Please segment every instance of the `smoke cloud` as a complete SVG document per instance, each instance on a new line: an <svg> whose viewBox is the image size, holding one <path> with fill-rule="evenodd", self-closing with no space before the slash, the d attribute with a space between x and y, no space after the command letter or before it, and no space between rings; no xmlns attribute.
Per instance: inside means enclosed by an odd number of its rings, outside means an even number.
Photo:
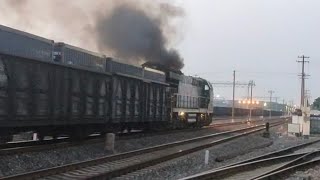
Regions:
<svg viewBox="0 0 320 180"><path fill-rule="evenodd" d="M180 70L184 66L183 59L177 50L170 47L174 42L178 33L175 24L177 20L181 20L184 15L183 9L164 1L125 0L123 1L111 0L107 1L103 0L90 1L82 0L74 1L54 0L56 1L46 0L41 1L33 0L6 0L0 2L0 22L15 28L59 41L72 44L87 49L104 53L108 56L114 56L125 62L133 64L140 64L146 62L150 62L166 66L169 68Z"/></svg>

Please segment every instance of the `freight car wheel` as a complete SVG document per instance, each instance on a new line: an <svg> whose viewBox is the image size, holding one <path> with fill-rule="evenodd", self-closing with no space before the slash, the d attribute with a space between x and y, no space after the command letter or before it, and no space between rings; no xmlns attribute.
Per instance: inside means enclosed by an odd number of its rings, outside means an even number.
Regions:
<svg viewBox="0 0 320 180"><path fill-rule="evenodd" d="M121 126L120 131L122 133L124 133L126 129L126 127L125 126Z"/></svg>
<svg viewBox="0 0 320 180"><path fill-rule="evenodd" d="M72 134L70 136L72 140L77 141L81 141L85 139L89 134L87 132L86 128L79 126L80 127L76 127L72 130Z"/></svg>
<svg viewBox="0 0 320 180"><path fill-rule="evenodd" d="M9 141L6 141L4 137L0 137L0 144L4 144L8 142Z"/></svg>
<svg viewBox="0 0 320 180"><path fill-rule="evenodd" d="M0 139L0 144L4 144L8 142L12 141L12 136L1 136Z"/></svg>
<svg viewBox="0 0 320 180"><path fill-rule="evenodd" d="M0 144L4 144L13 140L13 136L1 136L0 139Z"/></svg>
<svg viewBox="0 0 320 180"><path fill-rule="evenodd" d="M131 133L132 128L130 127L132 126L128 126L127 131L129 133Z"/></svg>
<svg viewBox="0 0 320 180"><path fill-rule="evenodd" d="M39 141L43 141L45 137L43 133L37 133L37 136Z"/></svg>
<svg viewBox="0 0 320 180"><path fill-rule="evenodd" d="M52 138L53 139L55 140L58 139L58 135L53 135Z"/></svg>

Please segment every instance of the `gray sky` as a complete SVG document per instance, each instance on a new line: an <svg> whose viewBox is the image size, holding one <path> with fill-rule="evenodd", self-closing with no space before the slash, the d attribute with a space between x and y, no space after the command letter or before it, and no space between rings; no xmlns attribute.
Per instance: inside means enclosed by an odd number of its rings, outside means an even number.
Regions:
<svg viewBox="0 0 320 180"><path fill-rule="evenodd" d="M256 87L254 90L254 95L261 96L268 96L267 90L271 89L275 91L275 96L279 96L299 104L300 84L297 73L301 71L301 65L296 64L297 56L303 54L310 56L310 64L306 66L307 72L311 75L307 81L307 88L311 90L312 99L320 96L320 87L316 80L320 74L319 70L320 60L320 38L319 34L320 30L320 1L316 0L227 0L183 0L179 1L185 8L187 21L184 24L184 40L179 44L179 48L185 58L185 64L184 72L192 75L197 74L206 78L212 81L232 81L232 71L237 70L238 81L247 81L253 79L256 83ZM216 88L216 93L231 98L232 88ZM240 88L237 92L237 97L241 97L246 94L246 90Z"/></svg>
<svg viewBox="0 0 320 180"><path fill-rule="evenodd" d="M299 86L300 82L297 75L301 70L296 60L298 55L304 54L310 57L310 63L306 68L307 72L311 75L307 81L307 88L311 90L311 94L313 98L320 96L320 90L316 80L320 73L317 69L320 64L320 53L318 49L320 45L320 0L314 0L195 0L175 0L176 4L182 6L185 10L185 18L182 23L180 22L178 30L181 34L173 45L179 49L185 61L184 74L198 75L212 81L232 81L232 70L237 70L237 80L246 82L250 80L255 80L254 96L268 96L267 91L271 89L275 91L275 95L299 103ZM62 1L43 1L49 4L55 2L57 7L50 6L50 10L43 8L42 4L35 0L27 9L22 7L22 11L33 13L33 18L37 18L37 21L25 21L24 17L20 15L20 9L15 12L3 5L10 0L0 2L0 24L6 25L60 41L62 41L94 50L92 39L81 39L82 27L78 28L83 22L90 22L90 13L96 13L91 1L79 0L66 4ZM232 88L216 88L215 93L231 99ZM49 14L53 14L58 18L66 18L68 24L63 24L56 19L51 21ZM246 95L246 89L238 89L235 97L240 98ZM108 1L96 0L95 5L108 4ZM59 15L59 11L64 9L67 14ZM61 27L71 26L74 28L61 28ZM75 21L74 16L80 17Z"/></svg>

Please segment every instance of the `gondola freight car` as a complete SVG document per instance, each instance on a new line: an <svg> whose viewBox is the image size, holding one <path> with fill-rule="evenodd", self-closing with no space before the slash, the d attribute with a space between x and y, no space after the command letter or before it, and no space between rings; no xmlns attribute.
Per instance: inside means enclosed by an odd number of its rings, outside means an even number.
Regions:
<svg viewBox="0 0 320 180"><path fill-rule="evenodd" d="M95 132L103 133L120 131L126 129L179 128L195 125L200 126L210 124L212 115L212 86L204 79L185 76L181 73L176 73L166 69L158 70L121 63L114 59L63 43L56 43L52 40L46 39L0 25L0 132L1 140L5 142L10 140L12 135L20 132L29 131L37 132L40 140L49 135L54 137L65 134L78 139Z"/></svg>

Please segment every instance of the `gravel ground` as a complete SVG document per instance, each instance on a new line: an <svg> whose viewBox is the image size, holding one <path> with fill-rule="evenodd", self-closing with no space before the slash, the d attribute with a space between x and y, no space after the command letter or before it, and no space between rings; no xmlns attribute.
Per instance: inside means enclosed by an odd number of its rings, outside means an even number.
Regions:
<svg viewBox="0 0 320 180"><path fill-rule="evenodd" d="M316 166L314 167L313 168L302 171L297 171L293 174L286 178L283 179L290 180L316 180L320 179L320 166Z"/></svg>
<svg viewBox="0 0 320 180"><path fill-rule="evenodd" d="M111 154L110 152L104 152L104 143L98 143L96 144L92 144L80 146L55 149L45 151L37 152L32 152L21 154L6 156L0 156L0 177L23 173L46 168L82 161L88 160ZM181 132L152 136L148 136L134 139L120 140L116 141L115 146L115 153L119 153L143 148L167 143L191 138L236 128L241 128L246 127L243 125L238 125L233 127L229 126L227 127L221 127L213 129L196 129L192 131Z"/></svg>
<svg viewBox="0 0 320 180"><path fill-rule="evenodd" d="M139 170L139 176L135 175L134 173L117 179L177 179L181 178L198 173L208 170L226 165L264 154L270 152L282 149L291 146L303 143L307 141L314 140L314 137L307 140L301 138L289 137L286 134L286 125L271 128L271 134L270 138L263 138L260 133L255 134L237 139L234 140L228 143L222 144L209 149L210 155L209 164L205 165L204 162L204 151L197 152L184 157L172 160L153 167L149 170Z"/></svg>

